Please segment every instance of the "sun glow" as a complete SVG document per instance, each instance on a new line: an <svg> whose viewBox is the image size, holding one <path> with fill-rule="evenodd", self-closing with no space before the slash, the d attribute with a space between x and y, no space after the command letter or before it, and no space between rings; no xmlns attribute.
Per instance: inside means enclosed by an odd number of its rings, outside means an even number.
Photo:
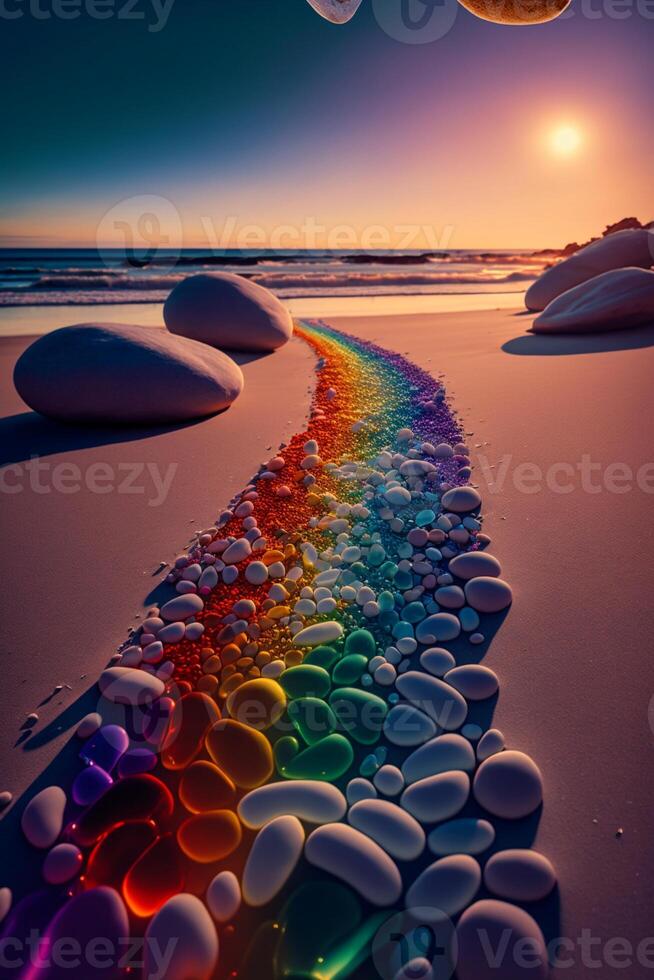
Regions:
<svg viewBox="0 0 654 980"><path fill-rule="evenodd" d="M582 146L583 140L582 134L577 126L569 124L559 126L552 130L549 136L549 143L551 151L557 156L562 157L571 157L577 154Z"/></svg>

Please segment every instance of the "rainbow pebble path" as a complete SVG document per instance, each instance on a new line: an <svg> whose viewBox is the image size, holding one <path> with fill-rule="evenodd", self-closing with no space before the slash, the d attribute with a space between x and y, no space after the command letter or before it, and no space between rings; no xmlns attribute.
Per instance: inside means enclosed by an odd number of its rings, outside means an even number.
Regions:
<svg viewBox="0 0 654 980"><path fill-rule="evenodd" d="M199 535L168 576L171 598L149 616L100 677L100 707L79 725L79 767L65 787L48 787L30 800L22 816L22 830L43 865L43 890L4 898L3 938L40 930L41 956L6 975L29 979L137 977L195 980L223 977L328 980L349 977L484 980L499 973L483 961L478 930L531 942L537 962L524 974L536 980L548 975L543 935L526 907L551 893L556 877L548 860L531 849L497 849L496 832L533 814L542 805L542 775L528 755L505 748L503 735L488 725L499 679L479 662L481 649L513 600L498 561L487 552L466 446L440 383L399 355L317 324L302 323L295 332L318 356L316 387L308 427L271 459L214 524ZM65 936L84 945L99 936L122 955L110 957L103 968L57 966L49 954ZM128 960L125 937L144 940Z"/></svg>

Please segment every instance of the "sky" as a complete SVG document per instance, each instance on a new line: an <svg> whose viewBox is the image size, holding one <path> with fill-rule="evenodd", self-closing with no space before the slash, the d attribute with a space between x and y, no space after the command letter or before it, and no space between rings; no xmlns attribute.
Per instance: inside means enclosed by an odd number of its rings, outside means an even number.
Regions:
<svg viewBox="0 0 654 980"><path fill-rule="evenodd" d="M654 49L654 0L575 0L559 20L530 28L484 23L451 0L443 0L428 28L444 36L415 44L416 32L398 29L397 8L404 0L365 0L353 21L339 28L321 19L304 0L128 0L49 0L1 0L0 69L3 97L0 103L0 247L122 245L126 235L179 247L283 247L540 248L584 240L625 215L654 220L654 141L651 54Z"/></svg>

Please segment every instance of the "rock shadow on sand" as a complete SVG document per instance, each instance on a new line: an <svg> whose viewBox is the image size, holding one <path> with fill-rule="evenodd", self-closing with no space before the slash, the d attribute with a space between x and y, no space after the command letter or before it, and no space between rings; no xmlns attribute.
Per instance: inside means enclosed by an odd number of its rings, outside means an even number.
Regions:
<svg viewBox="0 0 654 980"><path fill-rule="evenodd" d="M640 349L654 346L654 324L649 326L598 333L556 334L538 334L530 332L511 339L502 345L501 350L507 354L523 356L562 356L611 352L615 351Z"/></svg>

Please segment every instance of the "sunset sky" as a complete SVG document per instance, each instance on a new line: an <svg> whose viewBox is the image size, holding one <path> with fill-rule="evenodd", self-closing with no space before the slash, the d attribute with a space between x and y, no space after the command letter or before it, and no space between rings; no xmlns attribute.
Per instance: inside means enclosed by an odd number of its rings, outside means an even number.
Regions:
<svg viewBox="0 0 654 980"><path fill-rule="evenodd" d="M460 7L451 31L433 44L406 44L388 36L376 21L371 0L366 0L354 20L340 29L320 19L304 0L176 0L165 29L150 33L144 22L118 19L37 20L27 15L1 24L0 59L15 82L0 107L4 148L0 168L0 246L94 245L112 223L104 215L143 211L142 196L167 199L163 214L179 215L183 238L170 244L205 247L243 244L243 227L256 224L268 244L278 226L317 227L315 246L338 245L337 226L346 225L357 235L381 225L391 246L468 248L556 246L596 234L607 224L628 215L654 219L651 57L654 46L654 4L622 2L620 19L601 12L601 0L587 0L554 23L528 28L509 28L482 22ZM154 21L150 0L139 0L138 10Z"/></svg>

